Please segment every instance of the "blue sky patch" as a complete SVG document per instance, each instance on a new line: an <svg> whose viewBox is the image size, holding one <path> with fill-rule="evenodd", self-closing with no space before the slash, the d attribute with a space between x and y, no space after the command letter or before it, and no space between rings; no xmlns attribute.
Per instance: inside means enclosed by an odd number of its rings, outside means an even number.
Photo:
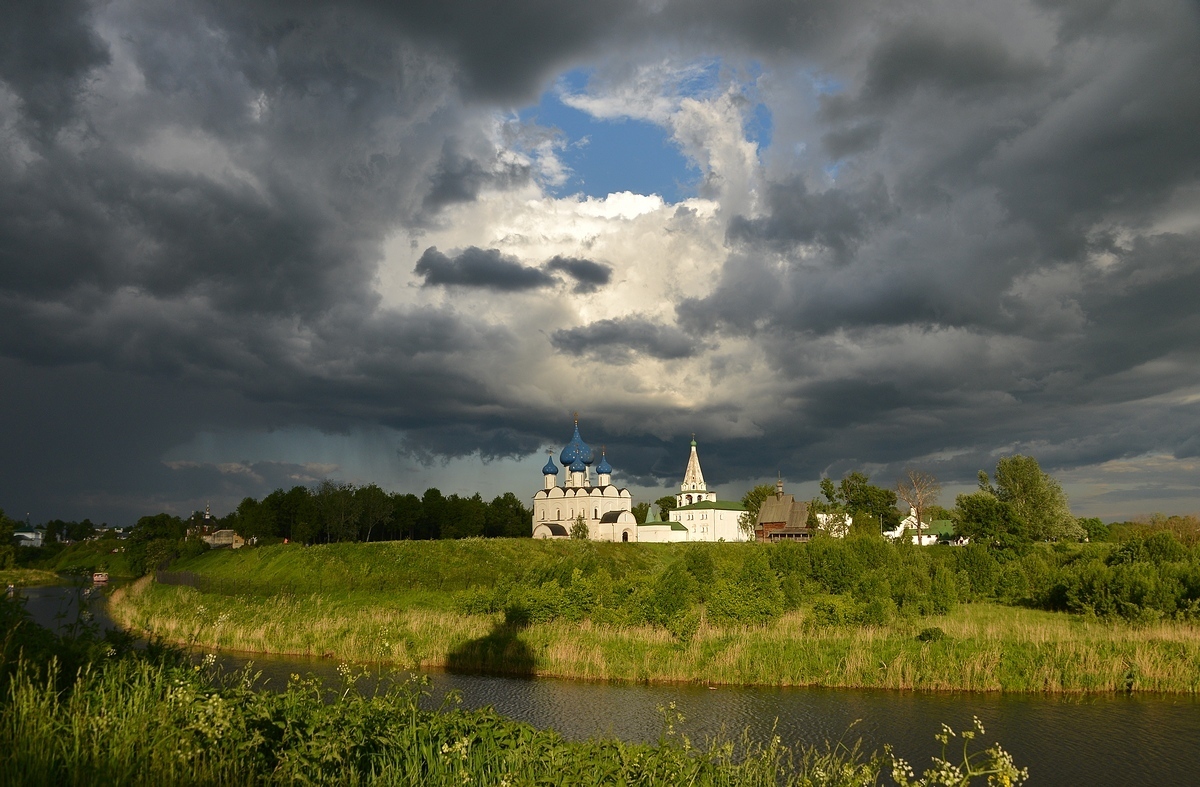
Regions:
<svg viewBox="0 0 1200 787"><path fill-rule="evenodd" d="M557 154L573 173L565 184L550 190L557 196L581 192L585 195L602 198L613 192L627 191L643 194L658 194L671 203L696 195L699 172L682 153L666 129L647 121L627 119L603 120L566 105L559 100L556 89L545 91L538 105L522 110L519 114L520 120L558 129L564 133L567 146ZM564 85L573 92L582 88L576 71L564 77Z"/></svg>

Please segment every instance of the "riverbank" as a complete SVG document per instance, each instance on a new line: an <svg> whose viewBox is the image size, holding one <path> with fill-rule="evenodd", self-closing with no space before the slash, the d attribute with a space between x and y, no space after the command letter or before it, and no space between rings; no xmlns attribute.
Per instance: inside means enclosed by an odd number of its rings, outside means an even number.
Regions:
<svg viewBox="0 0 1200 787"><path fill-rule="evenodd" d="M506 622L503 614L473 614L414 606L400 594L365 590L323 594L229 595L187 587L158 585L147 578L112 594L109 613L123 627L181 645L265 654L322 656L351 662L392 664L398 667L554 677L598 681L684 682L715 685L811 686L930 690L1082 693L1124 691L1200 693L1200 629L1184 623L1162 623L1136 627L989 603L963 604L944 616L894 620L882 626L812 626L813 609L797 609L764 626L716 626L702 619L686 642L659 626L622 626L560 620L522 625Z"/></svg>
<svg viewBox="0 0 1200 787"><path fill-rule="evenodd" d="M21 569L0 569L0 586L12 585L16 587L48 586L68 583L68 581L54 572L38 569Z"/></svg>

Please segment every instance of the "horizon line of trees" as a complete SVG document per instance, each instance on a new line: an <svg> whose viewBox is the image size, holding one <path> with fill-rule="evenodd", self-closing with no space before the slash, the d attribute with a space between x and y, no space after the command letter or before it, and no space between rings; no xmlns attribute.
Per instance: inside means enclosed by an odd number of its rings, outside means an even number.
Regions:
<svg viewBox="0 0 1200 787"><path fill-rule="evenodd" d="M338 542L400 540L428 540L474 537L530 537L532 512L510 491L487 502L477 493L471 496L443 495L438 488L428 488L422 496L403 492L388 493L375 484L360 486L326 480L314 488L297 485L288 490L277 489L260 500L250 497L244 498L235 510L219 520L220 526L235 530L245 538L282 539L308 544Z"/></svg>

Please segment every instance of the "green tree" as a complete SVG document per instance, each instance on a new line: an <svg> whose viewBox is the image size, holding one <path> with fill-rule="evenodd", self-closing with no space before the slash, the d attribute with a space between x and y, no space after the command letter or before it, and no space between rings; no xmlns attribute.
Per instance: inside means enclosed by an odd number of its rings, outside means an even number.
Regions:
<svg viewBox="0 0 1200 787"><path fill-rule="evenodd" d="M532 511L524 506L521 500L511 492L507 492L495 498L487 505L485 534L491 537L531 537Z"/></svg>
<svg viewBox="0 0 1200 787"><path fill-rule="evenodd" d="M741 502L746 511L739 518L739 528L750 536L754 533L762 503L770 496L775 493L775 486L768 484L759 484L747 491L743 496Z"/></svg>
<svg viewBox="0 0 1200 787"><path fill-rule="evenodd" d="M1034 458L1022 455L1016 455L999 459L995 475L995 494L998 499L1011 505L1016 513L1027 524L1029 537L1035 540L1082 540L1086 533L1070 512L1067 497L1059 482L1043 471ZM981 479L981 483L987 480L985 474Z"/></svg>
<svg viewBox="0 0 1200 787"><path fill-rule="evenodd" d="M251 497L246 497L239 504L235 512L236 524L234 528L245 538L272 538L276 536L278 524L277 519L278 512L277 507L267 503L265 498L261 503Z"/></svg>
<svg viewBox="0 0 1200 787"><path fill-rule="evenodd" d="M1098 518L1081 518L1077 521L1084 530L1088 541L1093 542L1105 541L1109 539L1111 529Z"/></svg>
<svg viewBox="0 0 1200 787"><path fill-rule="evenodd" d="M979 491L957 496L953 517L956 533L965 536L978 543L998 548L1009 548L1029 540L1027 525L1013 506L987 491Z"/></svg>
<svg viewBox="0 0 1200 787"><path fill-rule="evenodd" d="M447 497L441 528L441 538L462 538L483 536L486 522L486 505L478 493L468 498L464 498L454 494Z"/></svg>
<svg viewBox="0 0 1200 787"><path fill-rule="evenodd" d="M315 500L322 522L327 541L341 542L346 541L356 541L358 536L358 523L360 512L359 504L355 496L355 487L348 483L337 483L327 479L320 484L315 495Z"/></svg>
<svg viewBox="0 0 1200 787"><path fill-rule="evenodd" d="M13 541L16 524L13 520L6 516L2 508L0 510L0 569L7 569L13 567L16 555Z"/></svg>
<svg viewBox="0 0 1200 787"><path fill-rule="evenodd" d="M651 504L647 502L635 504L632 508L632 513L635 518L635 521L639 524L644 524L649 513Z"/></svg>
<svg viewBox="0 0 1200 787"><path fill-rule="evenodd" d="M378 527L384 526L393 515L393 508L390 496L375 484L370 484L354 490L354 496L360 515L359 531L363 541L370 542L373 531Z"/></svg>
<svg viewBox="0 0 1200 787"><path fill-rule="evenodd" d="M442 537L441 529L447 502L438 488L428 488L421 499L421 515L414 538L423 539L437 539Z"/></svg>
<svg viewBox="0 0 1200 787"><path fill-rule="evenodd" d="M401 539L411 539L416 538L423 518L423 504L422 499L411 493L404 494L396 493L392 495L393 510L392 523L394 530L394 537Z"/></svg>
<svg viewBox="0 0 1200 787"><path fill-rule="evenodd" d="M586 540L590 538L589 529L586 521L583 515L579 514L575 519L569 531L569 535L571 539L580 540Z"/></svg>
<svg viewBox="0 0 1200 787"><path fill-rule="evenodd" d="M129 539L134 542L146 543L155 539L182 540L186 534L186 524L179 517L164 513L150 516L144 516L138 519L130 534Z"/></svg>
<svg viewBox="0 0 1200 787"><path fill-rule="evenodd" d="M658 498L654 503L659 509L660 516L663 522L669 521L669 512L678 507L676 496L670 495Z"/></svg>
<svg viewBox="0 0 1200 787"><path fill-rule="evenodd" d="M858 523L859 529L874 532L884 529L894 529L902 519L896 507L897 497L894 491L871 484L869 476L859 471L852 471L844 476L837 485L828 477L821 479L820 488L825 501L815 500L817 513L845 514L847 521ZM873 527L867 528L868 521L873 521Z"/></svg>

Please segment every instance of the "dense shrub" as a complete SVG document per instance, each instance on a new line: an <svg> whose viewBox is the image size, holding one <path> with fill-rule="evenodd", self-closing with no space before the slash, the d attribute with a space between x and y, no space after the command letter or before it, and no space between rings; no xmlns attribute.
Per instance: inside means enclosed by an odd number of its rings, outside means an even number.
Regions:
<svg viewBox="0 0 1200 787"><path fill-rule="evenodd" d="M768 559L761 549L756 549L745 558L740 574L718 580L707 606L708 618L718 624L762 625L780 617L784 608L784 595L777 576L770 566Z"/></svg>
<svg viewBox="0 0 1200 787"><path fill-rule="evenodd" d="M1034 601L1044 607L1103 617L1119 617L1134 622L1145 623L1165 618L1184 619L1200 619L1200 560L1176 540L1171 532L1159 532L1144 538L1134 538L1118 544L1105 558L1096 550L1089 550L1051 570L1044 592L1034 589Z"/></svg>
<svg viewBox="0 0 1200 787"><path fill-rule="evenodd" d="M956 565L957 569L965 572L970 583L972 593L978 596L990 596L994 591L999 572L999 564L986 547L980 544L972 543L958 550L956 557Z"/></svg>

